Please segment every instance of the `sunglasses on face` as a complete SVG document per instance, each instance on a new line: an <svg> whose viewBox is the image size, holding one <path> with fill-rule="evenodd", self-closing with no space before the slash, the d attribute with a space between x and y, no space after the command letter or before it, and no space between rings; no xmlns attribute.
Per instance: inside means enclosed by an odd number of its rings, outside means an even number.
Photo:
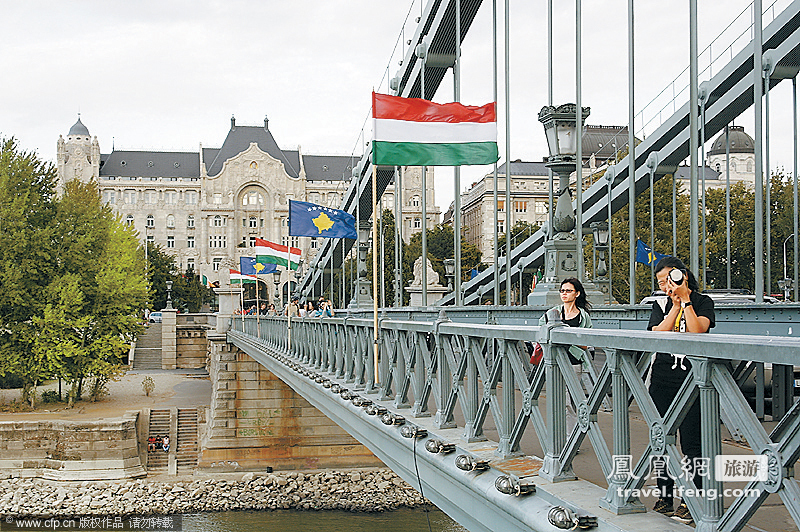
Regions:
<svg viewBox="0 0 800 532"><path fill-rule="evenodd" d="M571 289L563 289L563 288L558 291L563 294L567 294L575 292L575 290Z"/></svg>

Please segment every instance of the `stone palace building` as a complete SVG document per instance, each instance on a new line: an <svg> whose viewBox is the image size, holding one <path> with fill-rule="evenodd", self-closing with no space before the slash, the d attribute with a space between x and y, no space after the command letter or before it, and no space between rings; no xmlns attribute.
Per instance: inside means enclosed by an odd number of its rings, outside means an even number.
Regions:
<svg viewBox="0 0 800 532"><path fill-rule="evenodd" d="M209 280L227 282L227 268L238 268L240 256L252 256L256 237L300 248L305 264L316 253L319 243L316 238L288 236L288 200L295 199L338 208L352 178L352 167L359 159L348 156L312 155L280 148L270 132L267 119L260 126L241 126L232 118L227 136L219 149L200 146L197 151L181 152L112 150L106 154L101 153L99 144L79 118L64 139L60 134L57 143L57 167L59 188L69 179L96 180L103 199L124 222L136 228L142 240L154 242L173 255L181 271L192 269ZM404 237L408 238L421 227L421 168L407 168L401 196ZM428 224L438 224L440 210L435 206L433 172L429 170L427 184ZM279 288L284 298L294 290L294 275L283 272ZM391 183L383 195L383 207L393 209L395 190Z"/></svg>

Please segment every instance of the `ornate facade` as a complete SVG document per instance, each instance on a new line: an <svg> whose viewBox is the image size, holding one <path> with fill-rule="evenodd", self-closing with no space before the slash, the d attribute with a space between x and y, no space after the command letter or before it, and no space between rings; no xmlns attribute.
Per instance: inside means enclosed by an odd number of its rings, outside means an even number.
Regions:
<svg viewBox="0 0 800 532"><path fill-rule="evenodd" d="M124 221L137 229L142 240L154 242L175 256L177 264L182 271L190 268L210 281L227 282L227 267L238 268L240 256L252 256L256 237L300 248L305 263L316 253L319 242L314 238L288 236L288 200L296 199L338 208L349 184L356 159L346 156L306 155L297 150L281 150L272 135L265 118L263 126L239 126L232 117L229 133L220 148L199 147L197 152L115 151L101 155L99 144L79 118L69 131L66 140L60 135L57 144L57 167L60 191L67 180L97 181L103 199ZM407 168L402 192L404 233L408 235L419 230L421 220L419 168ZM427 184L429 224L437 224L440 211L434 205L433 172L429 170ZM283 272L279 288L284 296L293 290L294 276ZM395 191L391 183L383 195L383 206L393 209Z"/></svg>

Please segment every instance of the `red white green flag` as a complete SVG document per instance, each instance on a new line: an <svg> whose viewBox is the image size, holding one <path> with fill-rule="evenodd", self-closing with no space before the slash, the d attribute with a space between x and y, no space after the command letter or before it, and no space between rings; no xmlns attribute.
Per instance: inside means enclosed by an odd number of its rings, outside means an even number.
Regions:
<svg viewBox="0 0 800 532"><path fill-rule="evenodd" d="M256 283L256 276L245 275L238 271L233 269L229 269L230 277L230 285L239 284L252 283Z"/></svg>
<svg viewBox="0 0 800 532"><path fill-rule="evenodd" d="M492 164L498 160L496 109L496 102L480 106L467 106L457 102L440 104L426 100L373 93L373 164L395 166L451 166Z"/></svg>
<svg viewBox="0 0 800 532"><path fill-rule="evenodd" d="M294 270L298 269L301 256L301 249L273 243L256 237L255 248L256 261L263 264L272 264L281 265L289 269Z"/></svg>

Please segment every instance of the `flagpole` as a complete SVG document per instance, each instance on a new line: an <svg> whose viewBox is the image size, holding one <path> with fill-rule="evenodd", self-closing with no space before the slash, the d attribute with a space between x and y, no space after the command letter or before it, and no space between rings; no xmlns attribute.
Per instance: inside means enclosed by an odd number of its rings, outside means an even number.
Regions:
<svg viewBox="0 0 800 532"><path fill-rule="evenodd" d="M461 306L461 277L462 273L461 264L461 215L460 180L461 176L460 171L460 166L454 167L454 209L453 213L454 229L454 261L455 269L454 281L453 285L455 294L454 301L454 306ZM455 26L456 30L455 53L455 58L453 71L454 79L454 100L460 103L460 89L461 75L460 71L461 11L460 5L462 0L455 0Z"/></svg>
<svg viewBox="0 0 800 532"><path fill-rule="evenodd" d="M255 281L256 303L256 307L257 329L257 336L260 340L260 306L259 295L258 274L255 275L256 283Z"/></svg>
<svg viewBox="0 0 800 532"><path fill-rule="evenodd" d="M378 244L377 193L376 177L377 175L376 166L373 158L372 171L372 192L373 214L373 275L373 316L374 338L374 383L376 387L379 383L378 364L379 346L378 341L379 337L378 330L378 274L377 269L378 261Z"/></svg>

